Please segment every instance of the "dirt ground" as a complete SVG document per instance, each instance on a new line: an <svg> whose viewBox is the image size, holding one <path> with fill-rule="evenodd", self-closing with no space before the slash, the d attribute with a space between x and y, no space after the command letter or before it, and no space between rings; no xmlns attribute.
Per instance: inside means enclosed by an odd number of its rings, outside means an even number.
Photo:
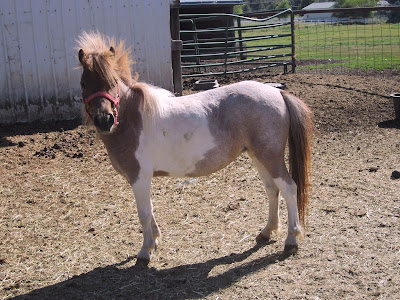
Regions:
<svg viewBox="0 0 400 300"><path fill-rule="evenodd" d="M225 169L208 177L180 179L158 178L153 180L152 195L156 217L163 235L163 240L147 270L135 267L135 256L141 247L142 237L133 195L128 184L113 170L101 142L95 139L94 132L80 125L79 121L7 126L0 126L0 298L35 299L352 299L398 299L400 292L400 179L391 179L392 171L400 169L400 124L394 120L394 111L389 95L400 90L400 73L365 75L345 75L295 74L271 77L264 75L239 75L234 78L219 80L223 84L253 76L256 80L286 83L286 89L303 99L315 112L316 126L313 147L313 173L311 202L308 229L297 256L284 257L282 253L286 232L286 205L281 200L281 210L283 233L267 246L256 246L255 237L266 222L268 211L266 196L255 169L245 154ZM187 94L190 84L189 80L185 85Z"/></svg>

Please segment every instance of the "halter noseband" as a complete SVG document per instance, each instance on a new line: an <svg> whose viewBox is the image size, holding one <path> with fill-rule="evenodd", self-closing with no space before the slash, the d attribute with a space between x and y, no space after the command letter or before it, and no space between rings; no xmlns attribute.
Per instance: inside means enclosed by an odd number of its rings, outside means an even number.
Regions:
<svg viewBox="0 0 400 300"><path fill-rule="evenodd" d="M91 119L93 120L93 118L88 109L87 104L91 101L96 98L101 97L105 98L114 104L114 124L116 125L120 123L117 120L119 103L120 101L120 93L118 83L117 86L117 94L115 98L106 92L96 92L92 94L86 98L83 97L83 93L82 96L83 102L85 105L86 112Z"/></svg>

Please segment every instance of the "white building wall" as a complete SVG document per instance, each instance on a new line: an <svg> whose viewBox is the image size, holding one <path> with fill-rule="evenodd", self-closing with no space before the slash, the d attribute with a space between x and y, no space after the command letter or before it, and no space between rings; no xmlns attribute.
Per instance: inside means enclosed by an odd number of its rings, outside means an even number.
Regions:
<svg viewBox="0 0 400 300"><path fill-rule="evenodd" d="M172 90L172 75L170 21L170 0L93 0L89 1L77 0L0 0L0 123L24 122L37 120L70 119L79 116L81 107L80 90L79 84L81 71L78 67L76 40L82 31L97 30L105 34L125 41L126 46L132 46L132 55L136 63L133 67L133 72L138 72L140 80Z"/></svg>

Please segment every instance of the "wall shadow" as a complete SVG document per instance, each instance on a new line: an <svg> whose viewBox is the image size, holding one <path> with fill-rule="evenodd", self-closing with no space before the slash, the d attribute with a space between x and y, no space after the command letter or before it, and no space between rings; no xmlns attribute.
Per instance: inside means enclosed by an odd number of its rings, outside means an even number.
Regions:
<svg viewBox="0 0 400 300"><path fill-rule="evenodd" d="M187 299L202 298L218 290L227 288L244 276L254 273L289 257L282 252L275 253L266 257L255 259L230 269L224 273L211 277L207 274L216 266L241 262L264 246L258 244L242 253L237 253L200 263L183 265L167 269L157 269L134 266L127 268L120 268L136 259L131 257L120 263L96 269L87 273L79 275L60 283L33 291L27 294L19 296L12 299L115 299L173 299L180 300Z"/></svg>
<svg viewBox="0 0 400 300"><path fill-rule="evenodd" d="M46 122L38 121L30 123L3 124L0 124L0 147L17 146L17 143L13 142L8 138L23 135L31 135L39 133L62 132L68 130L72 130L76 128L83 123L81 118L75 118L77 119L62 121L50 121Z"/></svg>
<svg viewBox="0 0 400 300"><path fill-rule="evenodd" d="M396 119L392 120L389 120L378 123L378 127L381 128L387 128L396 129L400 129L400 120Z"/></svg>

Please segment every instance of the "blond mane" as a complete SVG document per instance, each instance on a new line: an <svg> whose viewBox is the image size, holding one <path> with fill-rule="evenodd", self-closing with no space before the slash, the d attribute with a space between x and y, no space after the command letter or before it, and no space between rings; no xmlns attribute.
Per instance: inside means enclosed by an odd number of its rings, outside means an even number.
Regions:
<svg viewBox="0 0 400 300"><path fill-rule="evenodd" d="M85 54L83 59L81 62L83 67L92 72L96 72L104 82L113 87L119 79L129 86L137 80L137 73L134 79L131 73L131 66L134 62L130 57L130 49L126 49L122 40L117 44L114 38L111 38L101 34L102 33L92 31L88 33L84 31L79 37L77 41L78 43L78 50L82 49ZM114 53L110 50L111 46L115 50Z"/></svg>

